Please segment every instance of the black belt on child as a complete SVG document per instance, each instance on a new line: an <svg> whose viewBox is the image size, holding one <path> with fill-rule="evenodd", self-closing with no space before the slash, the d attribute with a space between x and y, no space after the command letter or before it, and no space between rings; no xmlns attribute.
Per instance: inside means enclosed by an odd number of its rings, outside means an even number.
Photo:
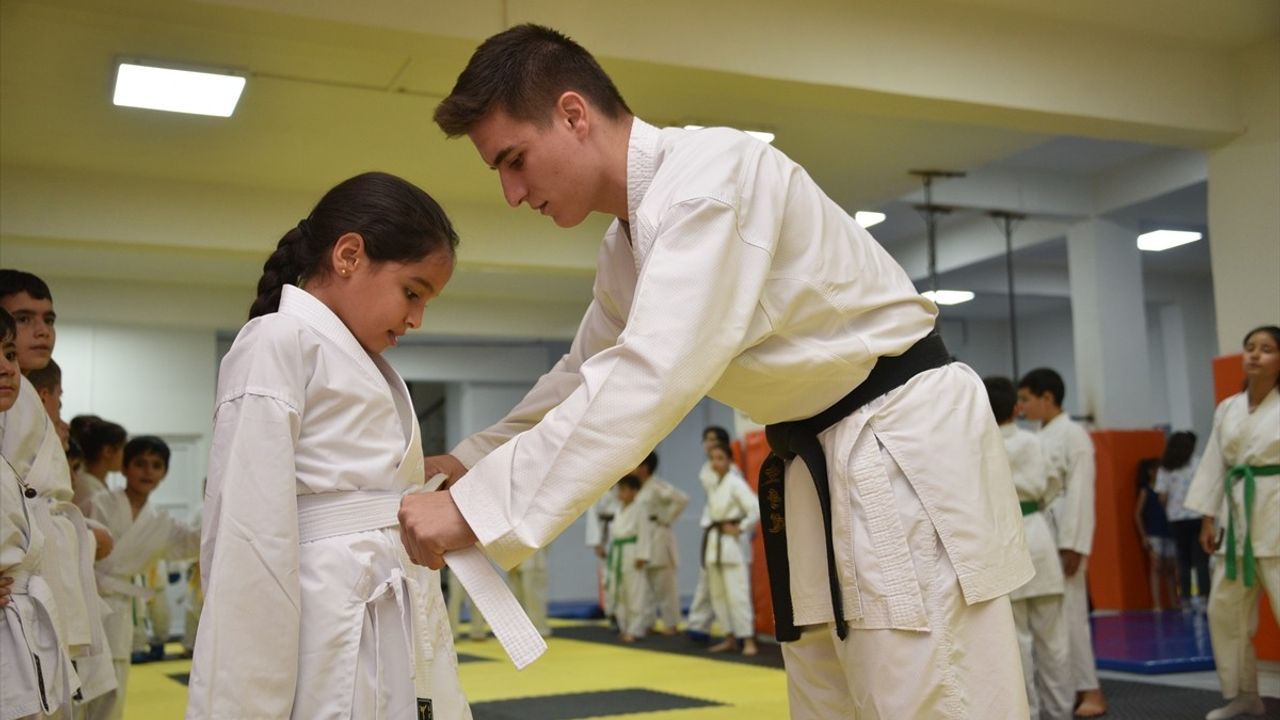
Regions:
<svg viewBox="0 0 1280 720"><path fill-rule="evenodd" d="M744 518L733 518L728 520L714 521L704 529L701 544L700 564L704 567L706 566L706 551L710 535L713 530L718 531L717 540L715 566L722 565L722 549L721 542L723 535L725 525L730 525L737 526L742 522Z"/></svg>
<svg viewBox="0 0 1280 720"><path fill-rule="evenodd" d="M835 626L839 638L844 639L848 633L834 551L831 498L825 454L818 438L819 434L873 400L905 384L913 377L925 371L953 362L939 334L935 330L899 356L880 357L867 378L847 395L823 412L808 419L773 424L766 427L766 435L771 451L760 469L758 493L762 520L766 525L763 540L770 585L777 640L782 643L799 639L801 631L795 626L791 597L785 521L784 483L786 462L797 456L805 463L813 479L819 500L826 540L827 567Z"/></svg>

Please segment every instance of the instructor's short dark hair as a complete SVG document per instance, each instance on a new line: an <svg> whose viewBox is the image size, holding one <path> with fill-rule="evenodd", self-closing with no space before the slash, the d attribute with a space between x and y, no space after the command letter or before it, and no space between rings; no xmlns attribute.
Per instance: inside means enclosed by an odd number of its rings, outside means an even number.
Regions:
<svg viewBox="0 0 1280 720"><path fill-rule="evenodd" d="M1038 397L1048 392L1053 396L1057 405L1061 407L1065 397L1065 385L1061 376L1051 368L1037 368L1030 371L1023 376L1018 385L1018 389L1027 388L1031 394Z"/></svg>
<svg viewBox="0 0 1280 720"><path fill-rule="evenodd" d="M479 46L458 78L452 91L435 110L434 121L450 137L465 135L478 122L495 109L504 111L513 118L543 125L549 120L551 108L564 92L573 91L583 96L598 110L613 120L632 113L611 79L587 50L563 34L550 28L533 24L522 24L492 36Z"/></svg>

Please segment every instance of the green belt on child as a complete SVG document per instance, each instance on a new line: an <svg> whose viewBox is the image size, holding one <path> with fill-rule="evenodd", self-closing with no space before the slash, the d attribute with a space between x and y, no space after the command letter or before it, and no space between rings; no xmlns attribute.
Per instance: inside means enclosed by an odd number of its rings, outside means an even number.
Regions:
<svg viewBox="0 0 1280 720"><path fill-rule="evenodd" d="M1019 503L1022 515L1027 516L1036 513L1041 509L1038 501L1030 500L1032 501L1022 501Z"/></svg>
<svg viewBox="0 0 1280 720"><path fill-rule="evenodd" d="M1233 499L1233 486L1236 478L1243 478L1244 508L1244 545L1243 549L1244 583L1246 587L1253 586L1255 581L1255 566L1251 532L1251 520L1256 492L1256 476L1269 476L1280 475L1280 465L1256 466L1242 464L1231 467L1225 478L1228 512L1227 543L1225 554L1225 577L1235 581L1237 573L1235 521L1235 505Z"/></svg>
<svg viewBox="0 0 1280 720"><path fill-rule="evenodd" d="M623 557L623 546L636 543L639 536L633 535L614 539L611 543L606 564L614 581L612 588L616 593L621 585Z"/></svg>

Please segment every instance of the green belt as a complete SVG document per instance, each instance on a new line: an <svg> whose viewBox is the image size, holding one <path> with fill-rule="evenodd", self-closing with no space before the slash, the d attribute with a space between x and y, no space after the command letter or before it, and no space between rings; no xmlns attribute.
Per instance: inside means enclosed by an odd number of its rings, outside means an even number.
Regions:
<svg viewBox="0 0 1280 720"><path fill-rule="evenodd" d="M621 585L623 558L623 546L636 543L639 537L634 535L614 539L611 544L607 560L607 565L611 575L606 577L606 587L609 587L607 579L613 579L612 591L617 592Z"/></svg>
<svg viewBox="0 0 1280 720"><path fill-rule="evenodd" d="M1023 516L1034 514L1040 510L1039 501L1021 501L1020 506L1021 512Z"/></svg>
<svg viewBox="0 0 1280 720"><path fill-rule="evenodd" d="M1233 485L1236 478L1244 478L1244 546L1243 550L1244 582L1246 588L1255 584L1255 565L1251 534L1251 520L1256 489L1256 476L1269 476L1280 475L1280 465L1254 466L1241 464L1232 467L1228 472L1225 480L1228 509L1228 518L1225 575L1228 579L1235 580L1237 575L1235 520L1235 506L1233 500Z"/></svg>

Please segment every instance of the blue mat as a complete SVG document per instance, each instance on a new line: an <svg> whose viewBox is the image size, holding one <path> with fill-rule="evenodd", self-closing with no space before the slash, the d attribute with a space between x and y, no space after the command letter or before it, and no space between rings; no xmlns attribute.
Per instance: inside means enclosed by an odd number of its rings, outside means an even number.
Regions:
<svg viewBox="0 0 1280 720"><path fill-rule="evenodd" d="M1214 669L1207 619L1202 612L1186 613L1178 610L1162 611L1133 611L1110 616L1101 616L1092 618L1093 637L1097 666L1101 669L1146 674L1156 674L1201 671Z"/></svg>

